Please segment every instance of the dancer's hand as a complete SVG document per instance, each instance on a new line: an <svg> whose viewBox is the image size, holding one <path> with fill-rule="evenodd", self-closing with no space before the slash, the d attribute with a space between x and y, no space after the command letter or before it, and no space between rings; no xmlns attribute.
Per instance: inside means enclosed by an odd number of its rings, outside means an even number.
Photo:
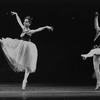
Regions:
<svg viewBox="0 0 100 100"><path fill-rule="evenodd" d="M17 13L12 11L11 12L12 15L17 15Z"/></svg>
<svg viewBox="0 0 100 100"><path fill-rule="evenodd" d="M53 31L53 27L49 26L46 26L47 29Z"/></svg>
<svg viewBox="0 0 100 100"><path fill-rule="evenodd" d="M21 39L25 34L26 33L23 33L20 35Z"/></svg>
<svg viewBox="0 0 100 100"><path fill-rule="evenodd" d="M95 16L98 16L100 14L97 12L95 12Z"/></svg>

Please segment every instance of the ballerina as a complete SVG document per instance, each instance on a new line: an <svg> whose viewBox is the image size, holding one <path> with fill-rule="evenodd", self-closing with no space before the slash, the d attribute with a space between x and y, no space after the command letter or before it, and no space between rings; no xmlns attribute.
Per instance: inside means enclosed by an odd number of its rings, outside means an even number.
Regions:
<svg viewBox="0 0 100 100"><path fill-rule="evenodd" d="M16 12L11 12L12 15L15 15L18 22L22 29L22 31L21 36L20 34L21 39L16 39L8 38L10 37L0 39L1 45L5 55L7 58L7 59L13 67L11 67L13 71L17 72L21 72L25 71L24 78L22 84L22 90L25 90L27 82L27 79L30 73L34 73L36 70L37 59L38 55L37 48L35 44L31 42L31 38L32 34L33 34L37 32L41 31L45 29L49 29L49 30L53 31L53 27L49 26L39 27L41 28L35 29L30 29L31 21L32 23L32 18L29 16L28 16L24 19L24 23L22 24L21 20Z"/></svg>
<svg viewBox="0 0 100 100"><path fill-rule="evenodd" d="M97 47L91 50L90 51L89 53L85 54L83 54L81 55L85 61L88 57L93 57L93 62L95 74L97 81L96 87L95 90L98 90L100 87L100 71L99 67L100 63L100 50L99 46L95 46Z"/></svg>

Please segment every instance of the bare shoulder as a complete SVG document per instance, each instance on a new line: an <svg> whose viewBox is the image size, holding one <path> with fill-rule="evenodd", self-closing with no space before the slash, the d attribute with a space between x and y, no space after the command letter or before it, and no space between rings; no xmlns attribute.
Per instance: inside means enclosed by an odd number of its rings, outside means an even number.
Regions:
<svg viewBox="0 0 100 100"><path fill-rule="evenodd" d="M33 33L36 31L33 29L32 29L28 32Z"/></svg>

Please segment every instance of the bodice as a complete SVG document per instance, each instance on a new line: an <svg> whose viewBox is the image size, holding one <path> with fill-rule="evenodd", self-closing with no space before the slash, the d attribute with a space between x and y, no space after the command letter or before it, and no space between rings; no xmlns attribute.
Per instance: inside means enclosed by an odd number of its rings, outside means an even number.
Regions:
<svg viewBox="0 0 100 100"><path fill-rule="evenodd" d="M21 38L21 39L27 41L31 41L31 36L30 36L26 34L22 37Z"/></svg>
<svg viewBox="0 0 100 100"><path fill-rule="evenodd" d="M21 36L21 39L27 41L31 41L31 36L27 34L30 30L31 29L25 30L23 28L22 33L26 33L25 34L22 38Z"/></svg>

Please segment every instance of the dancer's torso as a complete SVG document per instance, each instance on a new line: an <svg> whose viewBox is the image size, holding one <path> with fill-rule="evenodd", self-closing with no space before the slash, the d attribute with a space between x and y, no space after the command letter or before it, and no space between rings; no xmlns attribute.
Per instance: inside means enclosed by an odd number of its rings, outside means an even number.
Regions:
<svg viewBox="0 0 100 100"><path fill-rule="evenodd" d="M31 36L27 34L30 30L21 30L23 31L21 32L26 34L22 37L21 38L22 40L27 41L31 41Z"/></svg>
<svg viewBox="0 0 100 100"><path fill-rule="evenodd" d="M25 41L31 41L31 37L29 35L25 34L21 39Z"/></svg>

